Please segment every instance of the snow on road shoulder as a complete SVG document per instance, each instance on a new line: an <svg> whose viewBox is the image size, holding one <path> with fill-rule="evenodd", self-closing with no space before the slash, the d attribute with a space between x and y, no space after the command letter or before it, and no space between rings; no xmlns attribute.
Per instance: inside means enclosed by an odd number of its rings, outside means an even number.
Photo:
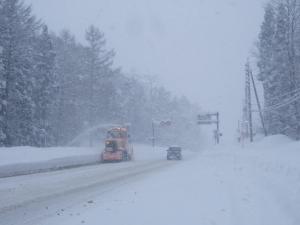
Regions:
<svg viewBox="0 0 300 225"><path fill-rule="evenodd" d="M0 177L28 174L52 169L57 169L65 167L77 166L89 164L96 163L100 161L100 153L99 149L93 148L44 148L22 147L15 147L11 148L0 148Z"/></svg>
<svg viewBox="0 0 300 225"><path fill-rule="evenodd" d="M40 172L49 170L53 170L70 167L100 163L100 155L102 151L102 146L98 148L83 148L69 147L47 148L22 147L4 148L0 148L0 178L3 177L28 174ZM135 156L135 160L162 160L165 156L165 149L160 147L152 148L146 145L139 144L134 146Z"/></svg>
<svg viewBox="0 0 300 225"><path fill-rule="evenodd" d="M291 141L280 137L271 137L245 148L235 146L210 149L192 160L178 162L177 166L169 168L143 181L129 184L98 198L93 199L91 204L86 204L67 210L64 215L45 221L41 225L77 225L81 224L92 225L100 224L121 225L164 225L168 224L177 225L187 224L192 225L293 225L300 224L299 212L300 208L300 143Z"/></svg>
<svg viewBox="0 0 300 225"><path fill-rule="evenodd" d="M79 156L84 155L99 154L99 150L95 148L78 148L72 147L50 148L45 148L23 147L13 147L11 148L0 148L0 155L1 153L0 164L2 166L9 165L19 163L31 163L38 162L71 156Z"/></svg>
<svg viewBox="0 0 300 225"><path fill-rule="evenodd" d="M281 175L288 177L294 176L296 178L297 176L300 180L300 142L292 140L285 136L281 135L277 135L268 137L258 142L244 146L243 148L237 146L233 148L228 148L224 150L229 154L233 154L237 157L242 157L246 162L254 164L265 172L275 173Z"/></svg>

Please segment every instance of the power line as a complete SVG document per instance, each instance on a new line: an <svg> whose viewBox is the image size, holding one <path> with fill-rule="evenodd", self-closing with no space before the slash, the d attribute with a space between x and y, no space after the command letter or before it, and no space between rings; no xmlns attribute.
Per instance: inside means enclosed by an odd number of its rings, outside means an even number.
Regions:
<svg viewBox="0 0 300 225"><path fill-rule="evenodd" d="M300 93L298 93L298 94L288 99L285 99L284 102L279 103L279 104L268 107L265 108L265 111L268 112L273 111L277 109L281 108L287 105L289 105L300 99Z"/></svg>
<svg viewBox="0 0 300 225"><path fill-rule="evenodd" d="M289 98L287 98L276 104L266 107L266 109L270 108L271 109L279 107L281 107L281 105L285 105L290 103L290 101L294 101L294 99L297 99L300 95L300 93L297 94Z"/></svg>
<svg viewBox="0 0 300 225"><path fill-rule="evenodd" d="M267 100L270 101L277 100L282 98L286 96L288 96L294 94L299 94L300 92L300 88L298 89L296 89L290 92L285 93L281 95L273 97Z"/></svg>

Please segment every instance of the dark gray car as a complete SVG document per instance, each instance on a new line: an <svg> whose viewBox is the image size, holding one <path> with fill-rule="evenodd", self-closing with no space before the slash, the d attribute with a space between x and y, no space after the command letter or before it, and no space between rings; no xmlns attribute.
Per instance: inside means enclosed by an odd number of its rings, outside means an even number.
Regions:
<svg viewBox="0 0 300 225"><path fill-rule="evenodd" d="M167 151L167 160L182 160L182 151L181 147L169 147L169 149Z"/></svg>

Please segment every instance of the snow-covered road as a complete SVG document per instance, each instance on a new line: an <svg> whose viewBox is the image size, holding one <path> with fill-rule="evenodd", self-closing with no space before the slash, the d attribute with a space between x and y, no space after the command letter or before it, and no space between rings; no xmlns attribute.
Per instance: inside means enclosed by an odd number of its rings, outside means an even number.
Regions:
<svg viewBox="0 0 300 225"><path fill-rule="evenodd" d="M0 179L0 225L11 225L26 224L30 225L37 224L42 224L43 219L61 215L65 208L73 207L83 202L87 203L89 199L93 199L125 184L141 178L146 177L146 175L170 166L174 164L165 160L166 152L161 148L156 148L154 152L152 148L145 146L137 146L135 154L136 160L132 162L105 164L101 164L57 171L5 178ZM37 166L36 161L31 162Z"/></svg>
<svg viewBox="0 0 300 225"><path fill-rule="evenodd" d="M46 173L20 177L8 178L1 180L0 189L0 212L0 225L34 224L34 222L47 215L58 215L59 211L74 204L86 201L107 191L115 187L143 176L148 172L152 172L168 165L165 161L151 161L147 162L128 163L118 164L109 164L94 166L77 168L77 169L59 171L50 173Z"/></svg>
<svg viewBox="0 0 300 225"><path fill-rule="evenodd" d="M162 159L142 160L134 163L110 164L98 167L88 167L50 173L5 179L0 181L1 206L0 225L96 225L100 224L115 225L207 225L300 225L300 143L290 141L282 137L273 137L245 148L234 146L210 149L192 159L181 162L166 162ZM12 205L13 207L2 207Z"/></svg>

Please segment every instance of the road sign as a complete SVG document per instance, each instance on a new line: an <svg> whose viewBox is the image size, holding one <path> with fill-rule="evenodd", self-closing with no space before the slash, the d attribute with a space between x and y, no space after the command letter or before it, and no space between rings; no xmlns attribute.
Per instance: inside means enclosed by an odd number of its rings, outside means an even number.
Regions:
<svg viewBox="0 0 300 225"><path fill-rule="evenodd" d="M211 120L212 116L211 114L205 114L201 115L198 115L198 120L201 121L207 121Z"/></svg>
<svg viewBox="0 0 300 225"><path fill-rule="evenodd" d="M164 127L167 126L171 126L172 124L173 123L169 120L165 120L167 121L162 121L160 122L160 126Z"/></svg>
<svg viewBox="0 0 300 225"><path fill-rule="evenodd" d="M210 120L199 120L198 123L200 125L207 125L216 124L217 122L218 121Z"/></svg>

